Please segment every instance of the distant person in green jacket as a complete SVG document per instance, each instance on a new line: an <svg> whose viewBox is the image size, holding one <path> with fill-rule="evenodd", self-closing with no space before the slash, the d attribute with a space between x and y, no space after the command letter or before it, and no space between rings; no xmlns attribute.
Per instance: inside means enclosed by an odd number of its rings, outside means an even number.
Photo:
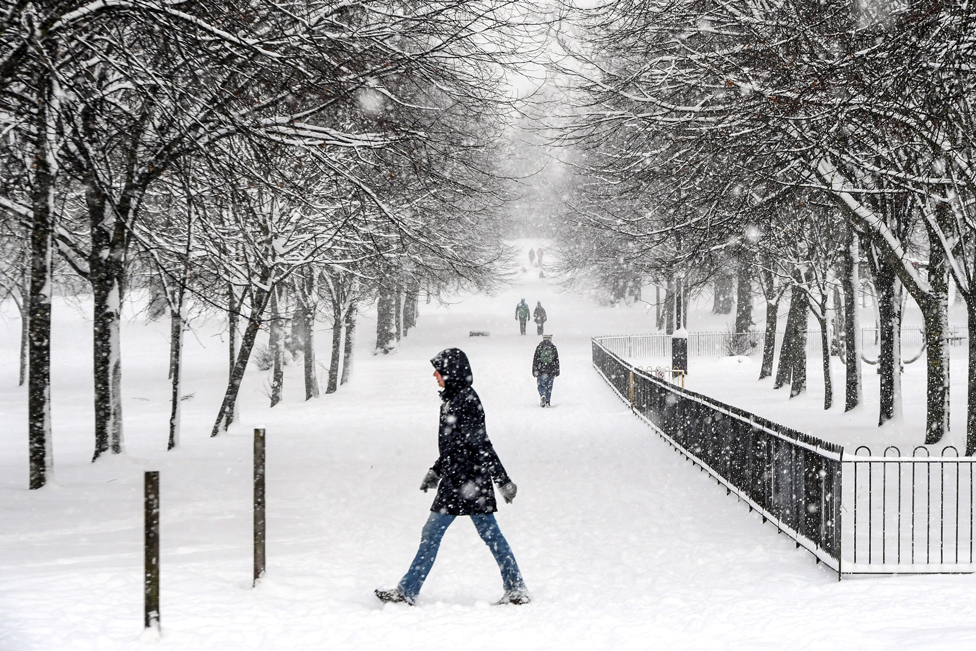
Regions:
<svg viewBox="0 0 976 651"><path fill-rule="evenodd" d="M540 397L540 407L549 407L554 380L560 373L560 368L557 348L551 341L553 335L544 335L543 340L537 347L534 353L532 365L532 375L537 378L537 386Z"/></svg>
<svg viewBox="0 0 976 651"><path fill-rule="evenodd" d="M524 297L517 306L515 314L516 321L518 320L520 327L520 335L526 335L526 323L530 316L530 311Z"/></svg>
<svg viewBox="0 0 976 651"><path fill-rule="evenodd" d="M537 325L537 335L544 335L544 324L547 319L546 310L541 306L541 302L537 302L537 306L534 310L533 315L534 320Z"/></svg>

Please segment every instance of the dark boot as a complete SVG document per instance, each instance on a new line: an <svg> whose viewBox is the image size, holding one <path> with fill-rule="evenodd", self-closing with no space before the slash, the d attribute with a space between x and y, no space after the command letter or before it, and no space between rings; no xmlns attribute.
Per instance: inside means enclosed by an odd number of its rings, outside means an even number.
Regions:
<svg viewBox="0 0 976 651"><path fill-rule="evenodd" d="M507 590L500 600L496 602L496 605L525 605L530 603L531 601L530 597L524 589L519 589L515 590Z"/></svg>
<svg viewBox="0 0 976 651"><path fill-rule="evenodd" d="M376 589L374 592L377 597L384 603L406 603L412 606L414 605L414 601L408 598L401 592L399 588L395 588L390 590L384 590Z"/></svg>

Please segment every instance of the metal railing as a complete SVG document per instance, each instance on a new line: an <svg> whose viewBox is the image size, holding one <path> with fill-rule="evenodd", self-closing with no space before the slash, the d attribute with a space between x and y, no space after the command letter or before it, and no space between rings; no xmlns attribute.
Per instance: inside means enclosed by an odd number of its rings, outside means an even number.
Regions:
<svg viewBox="0 0 976 651"><path fill-rule="evenodd" d="M600 337L592 342L593 363L607 381L638 415L654 426L664 439L700 466L754 509L835 570L840 570L840 542L841 448L668 383L628 364L621 357L606 349Z"/></svg>
<svg viewBox="0 0 976 651"><path fill-rule="evenodd" d="M606 348L611 352L629 359L671 358L671 334L633 334L605 336L600 338ZM732 347L732 338L736 336L747 338L745 348L752 354L762 353L765 339L763 330L738 335L728 332L709 332L689 332L688 337L688 354L693 357L726 356L731 350L743 347L742 343ZM919 327L907 327L902 329L902 349L907 356L921 349L924 342L924 330ZM860 337L862 350L872 349L878 345L878 331L874 328L861 328ZM808 330L806 339L807 353L811 355L821 355L821 338L819 330ZM968 335L965 328L953 327L947 331L947 339L950 345L964 345ZM776 347L782 343L783 332L776 332Z"/></svg>
<svg viewBox="0 0 976 651"><path fill-rule="evenodd" d="M976 571L974 555L974 459L955 455L955 448L944 448L942 457L928 457L928 450L920 445L910 457L903 457L896 447L888 447L882 457L874 457L864 445L846 457L842 447L783 426L756 415L677 386L625 361L604 342L620 338L598 337L592 340L592 364L634 413L651 425L668 443L755 510L840 575L882 573L956 573Z"/></svg>
<svg viewBox="0 0 976 651"><path fill-rule="evenodd" d="M930 457L928 448L917 446L910 457L903 456L896 446L888 446L880 457L873 456L868 446L860 446L844 460L848 486L843 499L846 510L851 513L851 527L844 532L844 550L851 550L845 557L844 573L951 573L976 571L974 560L974 460L970 457L960 457L955 447L947 446L940 457Z"/></svg>

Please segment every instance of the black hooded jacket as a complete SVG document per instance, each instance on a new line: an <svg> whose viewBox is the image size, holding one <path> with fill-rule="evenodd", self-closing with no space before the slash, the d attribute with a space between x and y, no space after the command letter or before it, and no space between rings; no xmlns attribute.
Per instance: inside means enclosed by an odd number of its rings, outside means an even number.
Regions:
<svg viewBox="0 0 976 651"><path fill-rule="evenodd" d="M534 353L532 365L532 372L533 378L543 374L554 377L560 376L560 366L557 347L550 341L545 339L539 343Z"/></svg>
<svg viewBox="0 0 976 651"><path fill-rule="evenodd" d="M493 513L497 510L492 481L502 485L510 481L486 433L484 411L479 397L472 387L473 377L469 362L464 352L454 347L443 351L430 361L444 379L445 386L441 393L442 403L440 417L438 443L440 456L431 469L442 476L431 511L441 512L456 516Z"/></svg>

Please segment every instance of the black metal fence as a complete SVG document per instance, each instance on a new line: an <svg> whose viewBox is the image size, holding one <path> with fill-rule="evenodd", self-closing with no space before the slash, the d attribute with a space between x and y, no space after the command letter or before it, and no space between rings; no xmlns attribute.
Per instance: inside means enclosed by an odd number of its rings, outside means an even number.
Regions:
<svg viewBox="0 0 976 651"><path fill-rule="evenodd" d="M976 571L974 524L974 458L958 456L954 447L944 448L941 457L928 457L929 449L919 446L909 458L892 446L880 457L871 456L871 451L863 446L845 458L843 448L674 385L632 365L603 345L602 338L593 338L592 363L631 409L655 428L665 440L772 523L840 575L879 573L948 573Z"/></svg>
<svg viewBox="0 0 976 651"><path fill-rule="evenodd" d="M941 450L942 456L932 458L927 447L917 446L908 458L895 446L887 447L881 456L874 456L868 447L860 445L845 461L845 471L849 477L842 503L850 514L851 526L845 529L843 544L845 551L844 573L959 573L976 571L974 560L974 461L972 457L960 457L955 447L949 446Z"/></svg>
<svg viewBox="0 0 976 651"><path fill-rule="evenodd" d="M593 339L593 363L622 398L630 403L633 410L653 425L669 443L700 465L727 488L828 565L839 572L841 564L840 509L842 472L840 447L816 439L666 382L631 366Z"/></svg>

